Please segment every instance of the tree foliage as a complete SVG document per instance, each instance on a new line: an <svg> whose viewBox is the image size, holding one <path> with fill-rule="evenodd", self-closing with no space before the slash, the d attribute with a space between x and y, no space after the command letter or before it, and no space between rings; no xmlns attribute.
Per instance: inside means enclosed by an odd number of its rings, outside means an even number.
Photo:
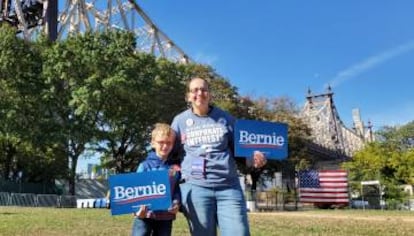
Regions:
<svg viewBox="0 0 414 236"><path fill-rule="evenodd" d="M24 168L28 173L27 180L40 180L64 177L70 180L70 191L74 193L74 185L76 165L79 157L90 151L102 154L106 168L112 168L118 173L132 171L145 154L149 131L155 122L171 122L173 116L186 107L185 96L185 80L196 70L208 70L202 65L183 65L160 59L148 54L140 53L135 50L135 39L133 34L116 30L96 33L88 32L82 35L71 36L62 41L52 42L43 37L34 42L26 42L18 37L12 28L2 27L0 31L0 81L1 91L0 112L1 116L0 139L0 171L2 176L8 176L9 171L16 172L18 168Z"/></svg>
<svg viewBox="0 0 414 236"><path fill-rule="evenodd" d="M306 143L310 141L310 129L306 123L300 118L297 106L289 97L279 97L277 98L260 98L254 102L254 107L250 110L256 118L254 119L285 123L288 125L288 159L281 161L274 161L269 163L267 168L269 175L273 175L274 172L281 171L286 175L293 179L296 170L309 167L312 163L312 156L308 154L307 150Z"/></svg>
<svg viewBox="0 0 414 236"><path fill-rule="evenodd" d="M266 167L269 174L282 169L291 171L308 163L305 144L310 131L299 117L295 104L289 98L259 99L239 95L237 87L231 84L229 80L220 76L209 66L198 64L183 65L135 51L136 42L133 34L121 31L87 32L82 35L71 36L61 41L51 42L42 36L33 42L26 42L18 37L13 29L6 27L0 27L0 175L7 176L10 170L24 169L27 174L26 180L35 181L51 181L57 178L67 178L70 182L70 192L74 194L75 171L79 157L91 152L101 156L105 167L120 173L132 171L145 156L152 125L157 122L165 122L170 123L174 116L188 106L185 97L187 80L197 75L210 81L214 104L228 111L237 118L283 122L289 124L289 156L286 161L269 163Z"/></svg>
<svg viewBox="0 0 414 236"><path fill-rule="evenodd" d="M399 127L394 127L388 126L381 129L376 133L379 141L368 144L364 149L356 153L352 160L343 164L344 168L348 169L350 179L354 184L353 188L358 189L359 181L378 180L385 186L385 193L387 198L401 200L404 195L399 187L395 187L404 184L414 185L414 149L411 141L414 136L414 121Z"/></svg>
<svg viewBox="0 0 414 236"><path fill-rule="evenodd" d="M43 121L41 112L43 105L39 96L44 88L44 84L39 77L42 68L40 51L31 42L27 42L15 36L15 30L6 26L2 26L0 32L0 141L0 166L1 174L7 179L15 179L18 172L31 173L31 175L25 175L24 178L35 180L41 179L40 175L52 174L55 171L34 173L29 170L23 163L31 163L32 169L43 171L47 169L46 164L54 164L54 159L48 151L49 146L41 127ZM46 160L45 165L36 164L35 160L37 156L42 156ZM44 143L40 147L38 143Z"/></svg>

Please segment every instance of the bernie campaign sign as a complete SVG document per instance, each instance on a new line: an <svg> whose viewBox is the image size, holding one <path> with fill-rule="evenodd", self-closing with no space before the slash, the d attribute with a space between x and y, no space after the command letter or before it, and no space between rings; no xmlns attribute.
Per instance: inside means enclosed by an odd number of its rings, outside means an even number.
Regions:
<svg viewBox="0 0 414 236"><path fill-rule="evenodd" d="M149 209L153 211L158 210L167 210L171 205L171 194L168 170L162 170L158 171L152 171L136 173L132 173L113 175L109 177L111 212L112 215L116 215L132 213L138 211L141 205L147 205Z"/></svg>
<svg viewBox="0 0 414 236"><path fill-rule="evenodd" d="M288 155L288 135L287 137L288 127L286 123L270 122L251 120L237 120L235 124L234 136L235 150L235 156L242 157L252 157L254 151L260 151L265 154L266 158L279 160L286 159Z"/></svg>

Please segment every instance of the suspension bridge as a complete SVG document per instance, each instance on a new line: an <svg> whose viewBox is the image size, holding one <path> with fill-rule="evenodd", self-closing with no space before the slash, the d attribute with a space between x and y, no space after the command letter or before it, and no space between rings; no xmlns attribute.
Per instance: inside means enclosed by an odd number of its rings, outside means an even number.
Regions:
<svg viewBox="0 0 414 236"><path fill-rule="evenodd" d="M30 39L42 32L47 34L51 40L57 40L74 34L78 34L87 31L104 30L110 28L122 29L132 32L136 35L137 45L136 50L152 54L158 57L163 57L173 61L184 63L192 62L191 58L171 39L157 26L135 0L11 0L0 0L0 24L8 24L17 28L19 33L26 39ZM305 119L311 128L313 141L309 147L309 151L319 157L325 165L331 165L352 157L353 153L361 149L366 143L374 140L371 124L366 125L362 122L358 108L353 111L353 128L347 128L340 118L334 102L332 89L328 88L327 92L320 94L313 94L309 89L306 102L300 114Z"/></svg>
<svg viewBox="0 0 414 236"><path fill-rule="evenodd" d="M340 118L336 106L334 102L332 89L329 86L325 93L317 94L313 94L309 89L305 104L301 112L302 117L310 127L312 130L312 143L309 144L309 151L319 157L319 167L323 166L327 167L336 165L340 162L349 159L357 151L362 149L366 143L374 141L374 137L372 129L372 125L369 120L366 126L361 118L359 109L355 109L352 111L353 127L348 128Z"/></svg>

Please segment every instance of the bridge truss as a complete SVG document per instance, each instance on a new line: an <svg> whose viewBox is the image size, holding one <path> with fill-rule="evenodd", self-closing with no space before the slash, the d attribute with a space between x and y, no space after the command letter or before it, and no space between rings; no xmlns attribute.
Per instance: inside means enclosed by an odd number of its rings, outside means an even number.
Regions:
<svg viewBox="0 0 414 236"><path fill-rule="evenodd" d="M353 109L353 116L354 128L347 128L340 118L333 100L333 92L329 86L327 93L313 95L309 89L308 93L307 100L301 113L301 115L307 123L312 128L312 138L313 142L310 146L311 151L323 156L336 157L339 159L343 159L350 158L357 151L362 149L366 143L375 140L372 131L372 126L369 121L366 127L361 120L360 114L358 109Z"/></svg>
<svg viewBox="0 0 414 236"><path fill-rule="evenodd" d="M133 32L136 36L138 51L149 53L159 57L163 57L173 61L187 63L191 61L187 54L171 40L148 16L135 0L0 0L0 24L7 23L17 28L24 38L29 39L36 36L41 32L47 33L52 40L64 38L69 35L78 34L87 31L100 31L112 28Z"/></svg>

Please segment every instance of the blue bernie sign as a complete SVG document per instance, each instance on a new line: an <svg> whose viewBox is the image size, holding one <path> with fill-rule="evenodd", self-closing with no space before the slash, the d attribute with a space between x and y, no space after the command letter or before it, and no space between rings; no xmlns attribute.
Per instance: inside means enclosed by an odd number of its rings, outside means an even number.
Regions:
<svg viewBox="0 0 414 236"><path fill-rule="evenodd" d="M136 173L132 173L113 175L109 177L109 178L111 213L113 215L127 214L137 212L141 205L147 205L150 210L167 210L171 205L171 194L168 170L161 170L159 171L152 171Z"/></svg>
<svg viewBox="0 0 414 236"><path fill-rule="evenodd" d="M285 123L250 120L237 120L235 124L234 133L235 152L235 156L240 157L252 157L254 151L260 151L264 153L267 159L274 159L279 160L286 159L288 155L288 125Z"/></svg>

